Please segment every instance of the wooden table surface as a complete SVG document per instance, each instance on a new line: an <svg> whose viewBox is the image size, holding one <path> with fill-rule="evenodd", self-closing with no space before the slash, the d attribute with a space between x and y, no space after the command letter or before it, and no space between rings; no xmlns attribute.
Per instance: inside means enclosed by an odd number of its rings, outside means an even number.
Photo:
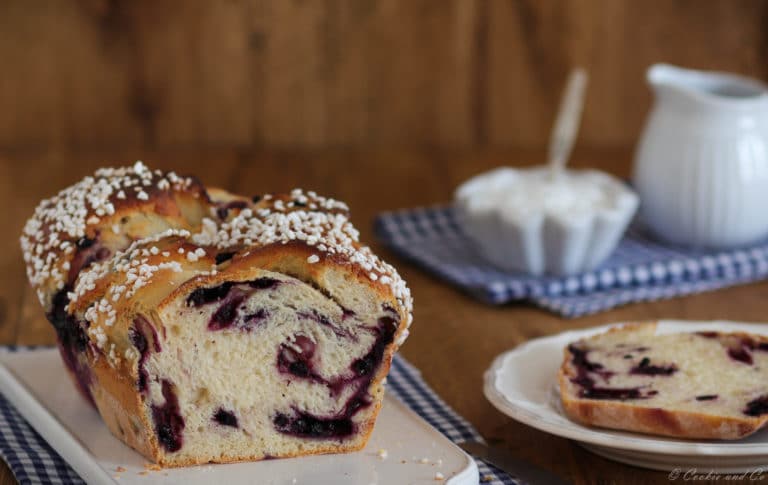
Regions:
<svg viewBox="0 0 768 485"><path fill-rule="evenodd" d="M349 202L354 222L361 230L363 238L387 260L395 264L410 285L416 302L412 334L400 352L421 370L426 381L459 413L475 425L483 436L510 449L516 455L547 469L574 483L607 484L635 484L667 483L667 474L618 464L592 454L569 441L540 432L510 419L493 408L482 395L482 374L496 355L530 339L567 330L620 321L663 318L766 320L768 283L760 283L667 301L629 305L593 316L567 320L523 303L492 307L477 302L381 248L371 238L371 220L381 210L449 201L454 187L469 175L504 163L517 164L537 163L544 153L516 151L483 154L425 150L378 150L374 151L262 152L256 150L158 153L135 150L117 150L86 153L60 150L41 152L30 151L0 154L0 203L4 236L0 241L0 344L53 344L54 334L26 281L18 241L22 226L40 199L50 195L102 165L119 165L141 159L151 166L196 174L207 184L249 194L286 190L298 185ZM577 151L573 165L599 167L621 176L628 175L632 150L621 149L606 151ZM0 464L0 485L16 483L4 464Z"/></svg>

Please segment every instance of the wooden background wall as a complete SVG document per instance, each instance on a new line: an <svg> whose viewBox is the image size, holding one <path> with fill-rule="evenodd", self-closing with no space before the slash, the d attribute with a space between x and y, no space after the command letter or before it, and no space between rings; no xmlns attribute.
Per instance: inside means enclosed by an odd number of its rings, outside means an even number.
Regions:
<svg viewBox="0 0 768 485"><path fill-rule="evenodd" d="M580 143L592 146L625 146L634 144L651 99L643 77L646 66L657 61L733 71L768 79L768 1L758 0L221 0L2 0L0 12L0 148L52 146L76 147L353 147L413 145L459 147L512 146L537 147L545 144L563 82L570 66L585 65L592 74Z"/></svg>

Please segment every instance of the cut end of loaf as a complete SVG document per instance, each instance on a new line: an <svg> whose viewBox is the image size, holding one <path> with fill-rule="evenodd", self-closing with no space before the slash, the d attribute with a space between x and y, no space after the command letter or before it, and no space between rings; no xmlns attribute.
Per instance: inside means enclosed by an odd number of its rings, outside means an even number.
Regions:
<svg viewBox="0 0 768 485"><path fill-rule="evenodd" d="M349 308L296 278L268 271L250 270L240 278L225 273L201 286L180 288L151 315L136 315L129 334L137 354L136 381L139 414L145 436L138 437L131 445L165 466L212 462L226 462L356 450L364 446L373 426L384 394L381 382L389 367L395 336L401 329L401 316L373 292L367 296L379 305L358 305L341 290L340 296ZM113 417L111 428L118 435L132 424L118 424L122 416L131 415L116 407L119 399L104 393L94 396L101 413Z"/></svg>

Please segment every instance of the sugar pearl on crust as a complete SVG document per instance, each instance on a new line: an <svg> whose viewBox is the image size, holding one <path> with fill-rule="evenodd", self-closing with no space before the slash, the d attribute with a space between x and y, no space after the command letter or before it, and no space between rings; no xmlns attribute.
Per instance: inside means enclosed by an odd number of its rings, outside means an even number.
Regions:
<svg viewBox="0 0 768 485"><path fill-rule="evenodd" d="M197 249L193 251L189 251L187 254L187 259L192 262L194 262L205 255L206 254L204 249L202 248L197 248ZM182 252L181 249L180 247L180 252Z"/></svg>

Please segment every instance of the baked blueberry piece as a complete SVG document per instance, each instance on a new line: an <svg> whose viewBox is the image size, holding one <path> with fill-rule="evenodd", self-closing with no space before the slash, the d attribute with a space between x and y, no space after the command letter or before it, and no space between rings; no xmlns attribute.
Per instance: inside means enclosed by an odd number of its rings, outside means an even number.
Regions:
<svg viewBox="0 0 768 485"><path fill-rule="evenodd" d="M571 343L565 350L565 356L559 375L561 398L566 413L571 419L587 425L684 438L713 439L738 439L759 430L768 420L768 338L759 335L713 332L656 334L656 323L624 325L595 336Z"/></svg>
<svg viewBox="0 0 768 485"><path fill-rule="evenodd" d="M411 318L411 296L396 271L359 243L345 204L297 190L287 194L246 198L204 187L193 179L151 171L139 163L131 168L102 170L40 205L21 239L30 278L58 334L62 357L81 393L95 405L113 434L146 456L164 466L249 460L357 450L366 445L383 398L383 384L393 353L406 337Z"/></svg>

